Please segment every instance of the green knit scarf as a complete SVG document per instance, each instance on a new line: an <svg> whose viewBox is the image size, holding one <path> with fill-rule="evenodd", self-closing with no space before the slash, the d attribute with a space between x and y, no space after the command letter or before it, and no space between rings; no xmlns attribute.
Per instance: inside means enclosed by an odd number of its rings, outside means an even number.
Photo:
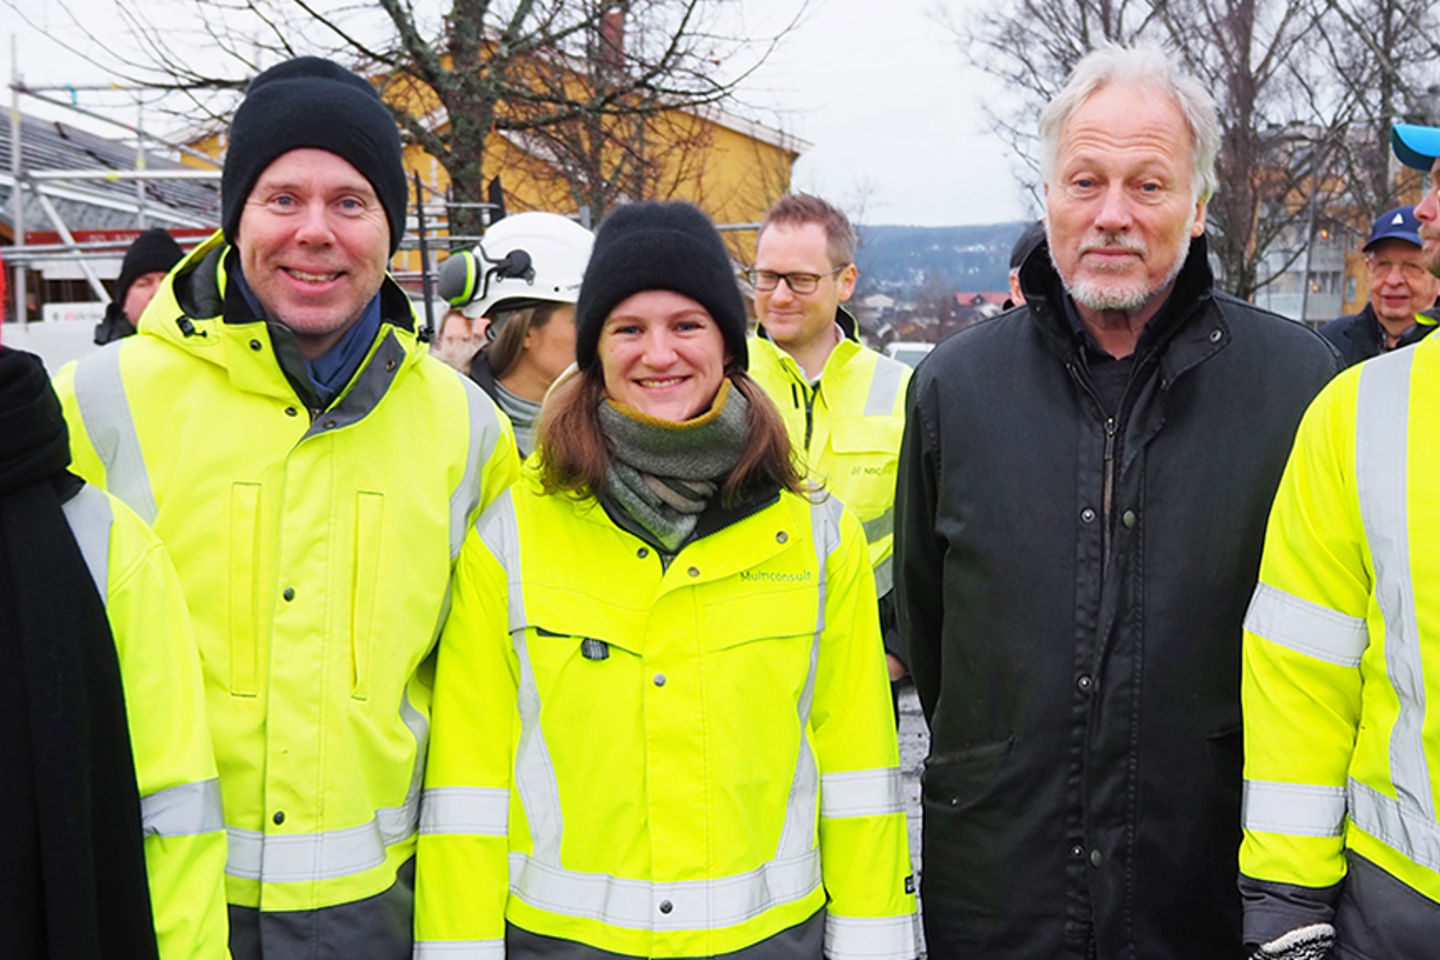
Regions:
<svg viewBox="0 0 1440 960"><path fill-rule="evenodd" d="M599 420L613 456L604 491L669 553L676 553L693 531L700 515L738 460L749 438L749 402L724 379L708 411L682 423L651 417L627 405L606 399L599 407Z"/></svg>

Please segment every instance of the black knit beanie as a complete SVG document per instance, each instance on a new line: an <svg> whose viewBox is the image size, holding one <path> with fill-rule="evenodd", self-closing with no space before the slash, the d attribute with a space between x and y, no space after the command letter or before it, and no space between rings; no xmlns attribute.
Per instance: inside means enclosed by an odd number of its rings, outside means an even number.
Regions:
<svg viewBox="0 0 1440 960"><path fill-rule="evenodd" d="M328 151L347 161L370 182L388 218L392 255L403 237L408 196L399 135L394 118L370 82L331 61L307 55L287 61L263 71L250 84L232 122L222 176L222 223L226 239L234 244L244 204L260 175L277 158L293 149L312 148Z"/></svg>
<svg viewBox="0 0 1440 960"><path fill-rule="evenodd" d="M116 289L115 302L123 305L129 288L141 276L155 272L168 273L183 257L182 248L165 229L155 227L142 232L125 252Z"/></svg>
<svg viewBox="0 0 1440 960"><path fill-rule="evenodd" d="M625 204L613 210L599 226L576 306L576 354L578 367L584 371L595 365L600 331L613 308L631 295L648 290L666 290L683 294L704 306L718 326L731 361L743 370L749 365L746 341L747 317L729 253L715 227L704 213L687 203L642 203Z"/></svg>

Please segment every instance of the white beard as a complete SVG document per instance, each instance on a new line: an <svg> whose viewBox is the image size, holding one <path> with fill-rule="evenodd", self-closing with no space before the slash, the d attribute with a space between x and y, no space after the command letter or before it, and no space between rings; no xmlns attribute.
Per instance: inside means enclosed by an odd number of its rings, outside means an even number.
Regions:
<svg viewBox="0 0 1440 960"><path fill-rule="evenodd" d="M1144 278L1129 280L1117 278L1110 280L1093 277L1072 279L1061 276L1067 291L1077 304L1094 311L1134 314L1153 302L1174 281L1184 264L1192 239L1188 233L1181 235L1180 241L1172 252L1172 261L1163 280L1153 288L1147 286ZM1082 254L1089 249L1107 246L1132 250L1144 256L1147 251L1143 241L1124 235L1102 235L1095 240L1082 243L1079 250ZM1060 274L1059 266L1054 261L1054 246L1052 241L1049 245L1053 265Z"/></svg>

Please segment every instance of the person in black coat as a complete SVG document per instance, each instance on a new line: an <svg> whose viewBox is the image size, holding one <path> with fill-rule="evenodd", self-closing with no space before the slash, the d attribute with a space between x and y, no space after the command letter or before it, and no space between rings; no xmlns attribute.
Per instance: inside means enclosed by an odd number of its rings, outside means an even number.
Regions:
<svg viewBox="0 0 1440 960"><path fill-rule="evenodd" d="M1301 413L1338 366L1332 349L1314 331L1217 291L1207 259L1204 225L1219 138L1213 99L1155 48L1107 48L1084 59L1042 119L1048 239L1029 254L1020 270L1025 305L942 341L917 371L909 391L896 501L896 584L901 626L933 740L923 776L923 918L931 958L972 960L1212 960L1243 957L1237 877L1241 785L1240 650L1243 616L1255 583L1267 514Z"/></svg>
<svg viewBox="0 0 1440 960"><path fill-rule="evenodd" d="M1319 332L1336 347L1347 367L1385 352L1417 342L1435 330L1437 321L1433 311L1440 292L1440 281L1426 269L1414 206L1406 205L1387 211L1376 220L1364 249L1369 280L1369 300L1362 312L1338 318L1322 327Z"/></svg>
<svg viewBox="0 0 1440 960"><path fill-rule="evenodd" d="M100 345L135 334L140 315L158 290L161 282L168 273L184 256L182 248L166 230L156 227L142 232L126 251L113 300L107 307L103 321L96 326L94 342Z"/></svg>

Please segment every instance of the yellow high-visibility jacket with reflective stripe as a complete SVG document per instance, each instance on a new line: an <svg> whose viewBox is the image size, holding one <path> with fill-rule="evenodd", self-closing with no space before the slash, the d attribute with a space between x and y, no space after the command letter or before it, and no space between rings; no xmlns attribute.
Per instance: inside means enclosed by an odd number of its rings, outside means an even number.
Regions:
<svg viewBox="0 0 1440 960"><path fill-rule="evenodd" d="M1440 408L1440 339L1429 338L1412 348L1383 355L1342 373L1316 398L1302 423L1270 517L1258 586L1246 617L1242 682L1245 737L1242 879L1306 887L1332 902L1346 873L1346 849L1359 854L1431 901L1440 901L1440 821L1436 807L1440 775L1440 500L1433 493L1440 470L1440 431L1435 430L1435 411ZM1263 913L1283 917L1286 907L1259 897L1247 904L1247 929Z"/></svg>
<svg viewBox="0 0 1440 960"><path fill-rule="evenodd" d="M62 507L104 605L116 647L141 807L144 852L154 922L161 960L228 957L224 874L226 843L219 785L206 716L201 669L182 589L173 567L159 540L123 503L88 484Z"/></svg>
<svg viewBox="0 0 1440 960"><path fill-rule="evenodd" d="M616 525L595 500L543 495L528 475L485 512L462 552L451 615L441 642L417 869L417 956L502 956L506 920L526 931L632 957L709 957L756 945L826 910L826 955L833 958L913 958L914 903L894 727L862 531L833 497L814 504L792 492L683 546L666 568L651 546Z"/></svg>
<svg viewBox="0 0 1440 960"><path fill-rule="evenodd" d="M808 474L852 510L865 531L878 595L883 596L892 588L893 511L898 459L904 427L906 389L913 371L908 365L873 351L849 336L843 336L827 360L815 387L811 385L796 360L765 336L749 339L749 373L766 391L781 413L794 448L804 454Z"/></svg>
<svg viewBox="0 0 1440 960"><path fill-rule="evenodd" d="M227 893L231 904L263 911L305 911L351 903L387 891L414 850L431 693L425 662L443 625L454 559L478 510L519 475L510 424L474 384L430 356L416 338L409 302L389 278L381 289L385 319L353 379L328 409L310 416L281 369L267 324L187 314L185 304L207 289L215 304L225 285L224 242L218 233L178 266L142 316L138 335L108 346L61 371L55 382L69 424L75 472L116 494L151 524L175 563L189 604L201 657L228 830ZM355 918L330 910L325 916L348 923ZM408 926L408 915L385 921Z"/></svg>

